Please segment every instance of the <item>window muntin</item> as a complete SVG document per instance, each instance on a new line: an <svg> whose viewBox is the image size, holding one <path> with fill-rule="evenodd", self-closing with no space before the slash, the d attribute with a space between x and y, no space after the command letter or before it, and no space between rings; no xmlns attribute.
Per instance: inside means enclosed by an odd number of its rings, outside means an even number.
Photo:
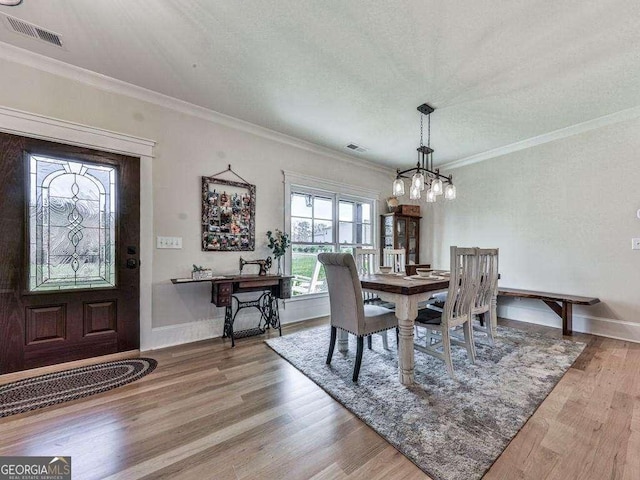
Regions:
<svg viewBox="0 0 640 480"><path fill-rule="evenodd" d="M317 254L324 252L353 252L356 247L373 247L373 200L326 192L303 187L291 187L291 223L292 255L291 272L294 278L293 292L295 296L313 293L327 292L326 282L323 269L317 260Z"/></svg>
<svg viewBox="0 0 640 480"><path fill-rule="evenodd" d="M116 169L110 166L36 155L29 155L29 278L28 289L32 292L101 287L112 287L116 286L115 261L115 249Z"/></svg>

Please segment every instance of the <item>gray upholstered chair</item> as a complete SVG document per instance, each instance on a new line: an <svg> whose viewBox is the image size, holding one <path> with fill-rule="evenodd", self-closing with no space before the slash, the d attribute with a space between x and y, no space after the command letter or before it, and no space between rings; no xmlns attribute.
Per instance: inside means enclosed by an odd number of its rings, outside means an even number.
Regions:
<svg viewBox="0 0 640 480"><path fill-rule="evenodd" d="M368 337L372 334L397 327L397 320L393 311L376 305L364 305L362 291L354 258L350 253L322 253L318 255L318 260L324 265L330 298L331 318L331 339L326 363L330 365L336 341L337 328L357 336L357 345L356 360L353 375L353 382L357 381L362 360L364 337Z"/></svg>
<svg viewBox="0 0 640 480"><path fill-rule="evenodd" d="M451 355L451 344L465 346L471 363L475 363L475 348L473 339L472 316L471 310L475 304L475 300L478 290L478 248L463 248L452 246L450 252L451 257L450 280L446 300L441 310L426 308L419 311L415 322L417 327L425 328L424 345L414 343L414 349L431 355L444 361L449 374L453 379L454 373ZM464 342L451 336L450 329L462 326L464 333ZM440 346L442 350L438 350Z"/></svg>

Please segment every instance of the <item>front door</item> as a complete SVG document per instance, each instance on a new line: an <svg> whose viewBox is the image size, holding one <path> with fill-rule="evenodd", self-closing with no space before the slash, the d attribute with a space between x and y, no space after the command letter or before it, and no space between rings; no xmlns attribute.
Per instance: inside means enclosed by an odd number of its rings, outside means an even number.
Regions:
<svg viewBox="0 0 640 480"><path fill-rule="evenodd" d="M0 374L139 348L139 159L125 156L0 133Z"/></svg>

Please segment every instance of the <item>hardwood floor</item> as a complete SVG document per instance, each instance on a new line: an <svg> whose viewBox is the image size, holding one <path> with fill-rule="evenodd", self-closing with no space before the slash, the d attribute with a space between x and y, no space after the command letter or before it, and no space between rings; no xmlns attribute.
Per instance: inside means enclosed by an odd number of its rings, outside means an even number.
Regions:
<svg viewBox="0 0 640 480"><path fill-rule="evenodd" d="M391 479L428 478L393 447L265 345L262 337L239 340L234 349L219 339L142 353L159 361L157 371L139 381L105 393L0 420L0 455L71 455L74 479L308 479ZM640 479L640 345L577 333L573 338L590 343L588 347L487 473L486 479ZM560 337L560 330L503 320L499 323ZM284 333L325 323L324 319L284 327Z"/></svg>

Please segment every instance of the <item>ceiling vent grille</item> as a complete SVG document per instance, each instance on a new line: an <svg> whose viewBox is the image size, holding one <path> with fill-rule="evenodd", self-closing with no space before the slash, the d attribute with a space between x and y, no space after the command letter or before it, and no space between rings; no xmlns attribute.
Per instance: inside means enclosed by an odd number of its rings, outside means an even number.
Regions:
<svg viewBox="0 0 640 480"><path fill-rule="evenodd" d="M351 143L347 145L346 146L345 148L361 153L365 152L368 150L367 149L361 146Z"/></svg>
<svg viewBox="0 0 640 480"><path fill-rule="evenodd" d="M7 15L6 18L8 27L13 31L22 35L28 36L45 42L59 47L63 46L60 36L56 34L16 18Z"/></svg>

